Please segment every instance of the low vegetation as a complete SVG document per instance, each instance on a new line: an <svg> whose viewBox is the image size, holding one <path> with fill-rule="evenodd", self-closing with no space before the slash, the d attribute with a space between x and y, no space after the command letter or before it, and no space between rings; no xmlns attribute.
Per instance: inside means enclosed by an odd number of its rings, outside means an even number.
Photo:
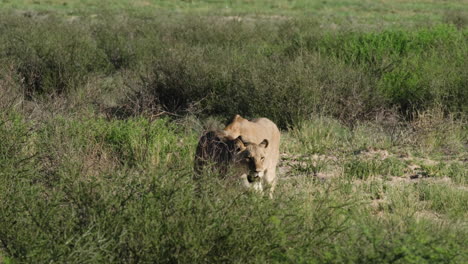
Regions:
<svg viewBox="0 0 468 264"><path fill-rule="evenodd" d="M468 96L468 49L465 7L456 1L452 3L401 1L397 4L372 1L359 5L352 1L329 4L322 1L257 1L251 5L245 1L111 1L71 1L65 5L60 1L0 1L0 145L0 263L156 262L161 263L464 263L468 259L467 242L468 197L467 186L468 133L466 120ZM267 116L282 128L281 159L278 171L279 182L273 198L246 190L238 183L207 171L194 181L193 158L198 139L203 130L220 128L234 113L248 117ZM404 12L409 5L419 15L411 16ZM246 6L255 6L258 13L249 12ZM314 18L303 13L315 9ZM395 13L384 12L390 6ZM150 13L156 6L160 13Z"/></svg>
<svg viewBox="0 0 468 264"><path fill-rule="evenodd" d="M268 116L283 128L294 126L314 114L329 115L351 124L357 120L370 119L380 111L397 110L404 119L412 118L415 113L436 107L447 113L466 115L468 45L466 39L466 29L457 29L454 25L443 24L426 28L355 32L349 30L323 31L316 21L291 19L277 22L261 20L249 21L231 21L216 17L183 16L174 18L166 17L152 19L109 17L87 21L72 22L51 16L41 19L6 15L0 19L0 55L4 77L13 81L26 99L82 96L78 100L83 105L95 105L121 117L148 114L158 114L163 111L178 114L195 111L199 117L216 116L228 117L238 113L244 116Z"/></svg>
<svg viewBox="0 0 468 264"><path fill-rule="evenodd" d="M208 174L194 183L192 165L199 129L188 121L177 124L163 118L152 122L144 118L132 118L124 120L108 120L96 118L56 116L39 124L14 111L2 115L1 133L1 219L0 238L5 256L13 261L38 262L175 262L302 262L415 262L419 263L462 262L467 256L465 245L468 233L464 224L467 210L466 173L466 151L453 149L453 157L449 159L422 160L427 156L418 157L419 147L406 148L404 142L424 145L426 139L413 134L399 138L389 145L391 135L382 131L378 140L371 131L353 130L323 118L312 120L284 135L280 180L275 199L246 191L237 184ZM325 133L319 130L331 128L337 133ZM463 138L458 139L461 144L466 138L466 130ZM388 150L379 149L388 145Z"/></svg>

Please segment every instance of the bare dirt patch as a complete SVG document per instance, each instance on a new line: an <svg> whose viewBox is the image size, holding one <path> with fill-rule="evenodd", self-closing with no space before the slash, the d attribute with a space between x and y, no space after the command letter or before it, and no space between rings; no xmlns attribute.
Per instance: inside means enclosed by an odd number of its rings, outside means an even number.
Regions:
<svg viewBox="0 0 468 264"><path fill-rule="evenodd" d="M391 154L386 150L374 148L368 148L368 149L356 152L355 154L359 155L365 158L372 159L377 159L384 160L391 156L395 156L392 154Z"/></svg>

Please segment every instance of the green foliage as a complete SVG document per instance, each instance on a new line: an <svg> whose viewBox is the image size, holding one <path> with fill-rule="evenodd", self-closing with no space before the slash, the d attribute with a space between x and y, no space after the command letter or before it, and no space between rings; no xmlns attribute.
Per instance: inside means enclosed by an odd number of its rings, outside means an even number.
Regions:
<svg viewBox="0 0 468 264"><path fill-rule="evenodd" d="M386 27L380 31L347 25L349 14L341 10L332 16L327 15L331 4L299 1L269 1L214 3L225 12L246 12L252 4L267 13L278 9L293 13L310 8L323 15L316 18L272 16L202 16L184 13L156 14L146 5L168 9L209 11L207 1L72 1L64 5L63 1L51 0L26 9L44 12L4 10L0 15L0 197L0 262L58 263L175 263L462 263L467 259L466 200L466 160L467 42L463 18L449 18L446 24L421 23L407 27ZM222 179L207 172L194 179L192 166L201 118L209 116L218 122L236 114L249 117L267 116L283 128L291 128L282 136L280 179L274 199L242 188L231 173ZM438 163L420 164L425 177L411 178L408 172L414 161L405 151L438 156ZM364 13L383 7L378 3L359 3ZM0 2L8 8L25 7L31 1ZM409 123L402 123L394 108L405 117L416 117ZM334 8L348 7L358 3L346 2L332 4ZM160 115L184 116L191 118L171 120ZM417 3L407 3L415 10L421 8ZM382 113L378 122L368 121ZM57 12L46 10L45 6L53 6Z"/></svg>
<svg viewBox="0 0 468 264"><path fill-rule="evenodd" d="M437 246L439 242L437 239L445 239L438 237L436 238L430 234L430 227L421 227L410 225L407 227L406 231L409 236L400 237L400 235L396 235L387 240L389 237L378 237L374 252L361 258L358 262L367 263L386 263L390 262L403 263L447 263L452 261L458 254L457 252ZM374 236L376 232L374 231L371 236Z"/></svg>
<svg viewBox="0 0 468 264"><path fill-rule="evenodd" d="M453 164L448 164L445 166L443 166L443 171L441 174L446 176L452 179L455 183L462 184L467 184L468 178L468 165L464 164L452 163Z"/></svg>
<svg viewBox="0 0 468 264"><path fill-rule="evenodd" d="M448 177L455 182L463 184L466 179L467 168L464 164L456 163L452 163L440 162L434 165L421 164L421 169L424 173L426 177L430 177L441 178Z"/></svg>
<svg viewBox="0 0 468 264"><path fill-rule="evenodd" d="M50 18L43 21L37 21L29 19L6 16L0 23L0 33L3 37L0 43L0 61L12 64L17 74L17 79L22 85L26 96L30 98L36 95L52 95L68 93L84 84L90 74L102 72L107 67L107 63L103 58L103 54L96 46L89 33L89 29L85 26L79 25L71 25L54 18Z"/></svg>
<svg viewBox="0 0 468 264"><path fill-rule="evenodd" d="M167 262L180 261L185 262L254 261L273 259L293 259L298 256L314 259L321 256L313 254L303 255L303 249L322 243L330 233L341 232L343 222L332 217L344 213L345 203L316 197L319 208L302 207L302 197L286 196L277 200L270 200L255 193L249 193L225 185L223 181L206 175L200 179L202 187L195 192L190 159L194 142L189 145L177 145L178 140L171 125L162 120L152 123L142 119L112 122L80 120L65 122L60 118L47 123L33 132L41 141L16 141L16 145L20 147L31 144L45 145L50 149L38 149L37 159L32 160L31 171L13 167L9 170L2 170L0 187L5 190L1 195L2 222L10 224L0 226L0 240L6 253L19 261L34 262L54 261L59 262L112 262L116 261L131 262ZM90 160L88 150L99 148L102 144L110 147L108 154L117 153L120 160L129 161L111 169L99 169L96 174L88 167L97 165L104 159ZM150 150L154 148L160 149L161 163L154 167L147 167L147 161L141 158L139 149ZM20 120L13 119L11 125L3 128L12 133L26 124ZM11 158L2 164L13 165L22 160L21 156L9 154ZM54 159L55 168L43 170L44 159ZM312 216L319 221L306 225L300 220L306 216ZM162 157L177 152L171 159ZM11 133L1 133L9 138ZM63 140L67 140L69 144L63 145ZM299 251L290 250L297 246ZM105 150L98 155L106 155Z"/></svg>
<svg viewBox="0 0 468 264"><path fill-rule="evenodd" d="M459 189L452 189L445 185L436 184L430 183L421 183L417 185L417 189L419 193L419 199L423 201L428 201L428 207L433 210L439 213L447 214L452 217L461 216L461 217L465 216L468 208L468 196L465 190Z"/></svg>
<svg viewBox="0 0 468 264"><path fill-rule="evenodd" d="M289 20L273 23L260 20L245 22L212 17L200 17L192 16L155 18L151 20L133 17L104 16L91 23L83 20L68 22L52 16L41 19L5 15L0 20L0 32L4 37L0 42L0 60L10 66L15 79L23 88L23 93L31 100L43 95L69 95L86 89L105 97L101 87L90 87L90 80L103 78L112 79L118 76L125 80L119 87L111 87L107 93L119 92L127 95L117 100L117 107L125 110L128 115L166 111L178 113L195 110L201 116L219 115L225 118L237 114L249 117L266 116L285 128L297 125L314 114L331 115L350 123L369 118L383 109L399 108L401 113L410 116L417 111L439 107L448 112L465 113L467 95L466 78L467 44L464 32L448 24L413 31L391 29L380 32L358 32L347 30L330 33L323 32L316 21L305 19ZM103 105L105 100L98 96L93 100Z"/></svg>
<svg viewBox="0 0 468 264"><path fill-rule="evenodd" d="M467 43L464 34L451 25L440 25L432 28L413 31L395 30L373 33L358 33L352 32L341 35L329 35L325 37L320 45L316 46L315 41L309 46L313 49L317 48L325 53L330 53L349 64L360 66L374 77L380 93L389 104L398 106L403 112L411 114L415 110L427 109L438 104L443 105L453 111L465 111L463 102L467 99L466 89L466 82L461 80L466 74ZM445 79L444 83L440 84L440 79Z"/></svg>
<svg viewBox="0 0 468 264"><path fill-rule="evenodd" d="M349 143L352 137L351 132L347 127L334 120L327 118L319 117L307 122L304 122L299 126L289 132L299 143L300 149L293 151L298 153L299 151L312 154L317 153L321 153L345 146Z"/></svg>
<svg viewBox="0 0 468 264"><path fill-rule="evenodd" d="M151 121L140 117L121 120L61 117L49 118L38 126L11 111L2 114L0 159L0 212L0 239L2 251L10 259L21 262L206 262L332 262L387 262L393 260L403 262L443 262L448 259L459 262L463 253L461 236L451 237L459 225L443 230L431 228L432 223L418 222L411 218L401 218L400 213L418 208L410 202L395 202L381 210L398 213L384 221L374 216L369 208L363 205L367 199L382 199L391 194L391 186L377 182L361 187L354 193L351 181L323 182L297 178L280 184L273 200L264 195L244 190L237 181L227 181L210 174L203 175L194 183L192 164L197 135L162 119ZM431 209L448 215L456 221L462 218L466 208L464 191L455 192L450 188L419 185L404 195L395 193L394 201L399 201L413 193L422 200L431 202ZM384 160L363 161L351 161L353 171L346 171L344 175L359 178L381 175L398 175L402 168L396 159L388 158ZM322 149L317 143L323 138L326 150L339 143L323 128L314 132L317 139L314 149ZM322 119L320 125L331 127L330 131L345 131L338 124L330 120ZM303 131L317 127L304 125Z"/></svg>
<svg viewBox="0 0 468 264"><path fill-rule="evenodd" d="M350 160L344 164L344 176L353 179L359 179L366 180L370 177L375 176L402 176L406 167L404 163L399 160L395 158L389 158L381 160L375 159L362 159L356 158Z"/></svg>

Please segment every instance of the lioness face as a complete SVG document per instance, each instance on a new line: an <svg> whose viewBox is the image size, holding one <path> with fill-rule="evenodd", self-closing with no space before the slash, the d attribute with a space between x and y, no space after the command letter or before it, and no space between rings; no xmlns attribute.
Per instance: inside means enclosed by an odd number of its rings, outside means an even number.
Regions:
<svg viewBox="0 0 468 264"><path fill-rule="evenodd" d="M240 159L240 163L244 165L247 170L248 168L248 174L247 178L249 182L253 182L259 180L264 176L266 168L265 163L266 150L268 146L268 140L264 139L260 144L249 143L245 143L240 140L240 143L237 143L238 146L241 146L240 151L238 155Z"/></svg>

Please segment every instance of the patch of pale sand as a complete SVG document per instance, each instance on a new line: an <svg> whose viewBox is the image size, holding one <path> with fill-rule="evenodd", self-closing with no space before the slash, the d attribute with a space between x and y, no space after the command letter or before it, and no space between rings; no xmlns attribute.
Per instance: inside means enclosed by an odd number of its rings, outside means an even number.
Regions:
<svg viewBox="0 0 468 264"><path fill-rule="evenodd" d="M234 21L239 22L243 21L250 22L261 20L273 20L282 21L289 20L290 18L286 16L276 15L259 15L257 16L221 16L220 19L226 21Z"/></svg>
<svg viewBox="0 0 468 264"><path fill-rule="evenodd" d="M246 19L242 18L244 17L238 16L224 16L220 18L221 20L232 21L240 22Z"/></svg>
<svg viewBox="0 0 468 264"><path fill-rule="evenodd" d="M463 185L459 185L455 183L454 183L452 179L448 177L439 177L437 178L426 178L421 180L425 180L423 181L436 184L444 184L452 188L457 189L463 191L467 191L468 193L468 186Z"/></svg>
<svg viewBox="0 0 468 264"><path fill-rule="evenodd" d="M290 173L291 169L290 167L280 166L279 168L278 166L277 173L277 174L281 176L286 175L289 171Z"/></svg>
<svg viewBox="0 0 468 264"><path fill-rule="evenodd" d="M331 155L317 155L319 154L307 155L301 154L297 155L285 153L281 153L283 154L280 154L280 160L283 161L299 162L308 161L338 161L338 157Z"/></svg>
<svg viewBox="0 0 468 264"><path fill-rule="evenodd" d="M337 171L339 170L334 170L336 171L326 172L319 172L314 175L317 178L321 180L329 180L333 178L337 177L341 174Z"/></svg>
<svg viewBox="0 0 468 264"><path fill-rule="evenodd" d="M305 173L290 175L288 176L292 170L292 168L287 166L282 166L284 167L278 167L277 172L279 179L284 180L286 180L300 177L304 177L315 178L323 181L338 177L342 174L339 169L337 169L325 172L310 173L310 174Z"/></svg>
<svg viewBox="0 0 468 264"><path fill-rule="evenodd" d="M338 161L338 158L335 156L319 155L315 154L310 157L310 158L315 161Z"/></svg>
<svg viewBox="0 0 468 264"><path fill-rule="evenodd" d="M81 17L74 15L72 15L68 17L67 20L69 22L77 22L80 18Z"/></svg>
<svg viewBox="0 0 468 264"><path fill-rule="evenodd" d="M415 215L414 215L417 220L424 220L439 221L443 220L443 217L435 212L426 210L421 210L423 211L419 211L415 212Z"/></svg>
<svg viewBox="0 0 468 264"><path fill-rule="evenodd" d="M384 160L393 155L386 151L388 150L373 148L369 148L366 150L361 151L357 154L369 158L378 158L382 160Z"/></svg>
<svg viewBox="0 0 468 264"><path fill-rule="evenodd" d="M388 205L388 201L385 197L380 199L375 199L371 200L370 204L369 204L372 209L373 209L375 213L378 213L383 211L383 205Z"/></svg>
<svg viewBox="0 0 468 264"><path fill-rule="evenodd" d="M412 183L411 179L407 177L400 177L394 176L389 178L391 179L388 183L392 185L399 185Z"/></svg>
<svg viewBox="0 0 468 264"><path fill-rule="evenodd" d="M320 162L337 162L338 160L337 156L317 155L318 154L310 155L295 155L284 153L282 152L278 168L278 175L281 175L282 179L289 179L294 177L289 177L285 176L295 168L300 168L307 169L313 167L317 168ZM296 177L315 177L321 180L327 180L336 176L341 175L338 167L333 169L323 173L323 171L309 174L305 173L293 176Z"/></svg>
<svg viewBox="0 0 468 264"><path fill-rule="evenodd" d="M407 168L411 171L416 171L421 169L421 166L414 164L409 164Z"/></svg>
<svg viewBox="0 0 468 264"><path fill-rule="evenodd" d="M135 0L134 5L140 7L144 7L151 6L151 2L147 1L136 1Z"/></svg>
<svg viewBox="0 0 468 264"><path fill-rule="evenodd" d="M421 164L425 166L434 166L438 164L440 162L427 158L420 158L414 157L408 154L400 158L403 160L412 163L411 165L416 166L420 166L413 163L417 163L416 162Z"/></svg>

